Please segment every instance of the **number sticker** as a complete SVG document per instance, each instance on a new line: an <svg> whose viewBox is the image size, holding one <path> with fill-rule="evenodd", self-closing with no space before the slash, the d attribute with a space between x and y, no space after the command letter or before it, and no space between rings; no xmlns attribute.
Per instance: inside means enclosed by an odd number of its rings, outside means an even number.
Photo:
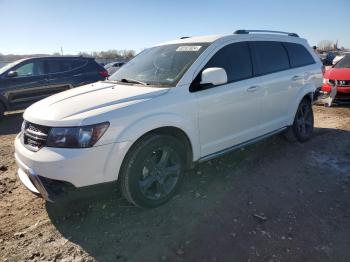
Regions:
<svg viewBox="0 0 350 262"><path fill-rule="evenodd" d="M178 52L195 52L200 50L201 46L180 46L175 50Z"/></svg>

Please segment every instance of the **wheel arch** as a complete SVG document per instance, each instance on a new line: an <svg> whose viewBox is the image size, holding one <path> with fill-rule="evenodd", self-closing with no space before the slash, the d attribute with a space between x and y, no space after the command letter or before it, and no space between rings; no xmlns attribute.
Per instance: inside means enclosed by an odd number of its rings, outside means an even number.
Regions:
<svg viewBox="0 0 350 262"><path fill-rule="evenodd" d="M131 144L127 151L128 153L131 148L136 143L147 135L154 134L158 134L169 135L174 137L184 142L188 150L187 158L190 163L199 159L200 153L198 130L193 123L189 120L184 119L178 115L174 114L170 114L164 113L164 114L145 117L141 119L134 122L122 131L118 136L117 141L130 141Z"/></svg>
<svg viewBox="0 0 350 262"><path fill-rule="evenodd" d="M137 139L137 140L133 142L128 150L128 153L131 149L135 145L144 138L151 135L166 135L171 136L183 142L186 148L186 158L187 166L191 166L193 162L193 147L190 139L186 133L181 129L177 127L173 126L163 126L151 130L147 132Z"/></svg>
<svg viewBox="0 0 350 262"><path fill-rule="evenodd" d="M297 111L299 105L303 99L307 99L309 100L311 104L313 104L313 100L315 89L316 91L315 86L310 84L311 85L307 85L303 88L300 91L296 97L295 101L293 105L290 109L289 114L290 117L289 118L288 124L291 125L293 124L294 118Z"/></svg>

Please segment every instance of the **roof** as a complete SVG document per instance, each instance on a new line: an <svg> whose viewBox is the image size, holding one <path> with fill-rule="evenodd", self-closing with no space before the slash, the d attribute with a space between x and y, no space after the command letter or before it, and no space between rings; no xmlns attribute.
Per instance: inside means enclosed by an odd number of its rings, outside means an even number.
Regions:
<svg viewBox="0 0 350 262"><path fill-rule="evenodd" d="M206 36L198 36L181 38L173 40L159 44L157 45L179 44L184 43L204 43L206 42L211 43L220 38L224 37L226 35L208 35Z"/></svg>
<svg viewBox="0 0 350 262"><path fill-rule="evenodd" d="M303 38L297 37L289 35L278 34L272 33L263 33L257 32L259 33L247 34L239 34L217 35L198 36L190 37L183 37L156 45L156 46L172 44L201 43L211 43L217 40L222 39L231 39L238 38L242 39L243 38L248 39L254 37L264 38L268 39L269 38L273 38L277 40L275 41L284 41L288 40L294 42L303 42L306 40Z"/></svg>
<svg viewBox="0 0 350 262"><path fill-rule="evenodd" d="M85 59L95 59L92 57L76 56L49 56L45 55L43 56L35 56L26 58L22 58L21 60L38 59L61 59L74 58L72 59L76 58L76 59L80 58Z"/></svg>

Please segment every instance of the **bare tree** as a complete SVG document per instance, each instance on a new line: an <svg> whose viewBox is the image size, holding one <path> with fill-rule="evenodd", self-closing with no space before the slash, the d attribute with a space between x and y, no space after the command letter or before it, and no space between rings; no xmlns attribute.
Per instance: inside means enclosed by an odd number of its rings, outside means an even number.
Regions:
<svg viewBox="0 0 350 262"><path fill-rule="evenodd" d="M333 41L329 40L323 40L319 42L317 46L318 50L323 51L329 51L334 49L334 47L335 43Z"/></svg>
<svg viewBox="0 0 350 262"><path fill-rule="evenodd" d="M91 57L91 54L90 54L86 52L79 52L78 55L80 56L87 57Z"/></svg>
<svg viewBox="0 0 350 262"><path fill-rule="evenodd" d="M135 51L133 50L124 50L124 56L123 57L127 59L130 59L134 57L135 55Z"/></svg>

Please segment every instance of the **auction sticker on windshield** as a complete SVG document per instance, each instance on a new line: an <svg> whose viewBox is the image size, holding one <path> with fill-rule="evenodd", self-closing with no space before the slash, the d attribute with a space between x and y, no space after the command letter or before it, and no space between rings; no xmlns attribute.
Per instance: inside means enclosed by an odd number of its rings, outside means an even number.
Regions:
<svg viewBox="0 0 350 262"><path fill-rule="evenodd" d="M201 47L202 46L180 46L175 50L179 52L182 51L188 51L192 52L195 51L199 51Z"/></svg>

